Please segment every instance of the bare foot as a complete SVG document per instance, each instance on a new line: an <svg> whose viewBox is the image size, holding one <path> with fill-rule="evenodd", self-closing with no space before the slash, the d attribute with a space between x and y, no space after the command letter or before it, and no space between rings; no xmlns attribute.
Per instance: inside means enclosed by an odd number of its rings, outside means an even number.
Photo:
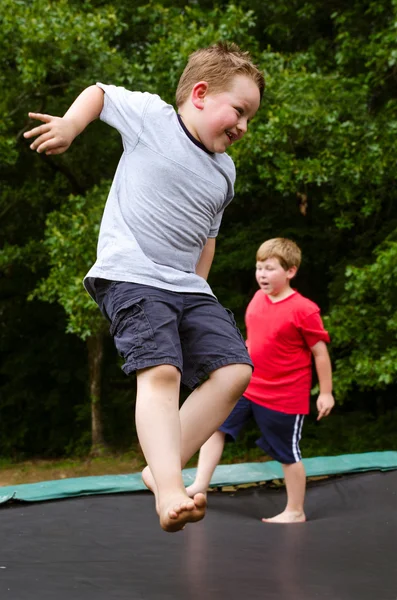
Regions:
<svg viewBox="0 0 397 600"><path fill-rule="evenodd" d="M292 511L286 510L272 518L263 518L261 522L270 523L301 523L306 521L306 517L304 511Z"/></svg>
<svg viewBox="0 0 397 600"><path fill-rule="evenodd" d="M156 511L160 518L160 525L165 531L174 532L183 529L186 523L198 521L204 517L207 503L205 494L196 491L192 496L192 498L188 497L183 494L179 494L171 499L162 503L165 507L164 511L160 510L157 487L149 467L147 465L143 470L141 475L144 483L147 488L154 493L156 504Z"/></svg>
<svg viewBox="0 0 397 600"><path fill-rule="evenodd" d="M201 520L205 515L207 503L205 495L201 493L197 493L192 499L182 494L176 495L163 501L159 507L160 524L163 529L168 532L175 532L184 529L187 522L195 522Z"/></svg>
<svg viewBox="0 0 397 600"><path fill-rule="evenodd" d="M187 487L186 488L186 492L189 497L192 498L198 493L202 493L206 498L207 496L207 488L203 489L203 486L198 485L195 481L194 483Z"/></svg>
<svg viewBox="0 0 397 600"><path fill-rule="evenodd" d="M141 474L141 475L143 482L148 489L155 495L156 509L157 514L159 514L159 508L157 488L154 479L150 470L149 466L146 466L143 470Z"/></svg>

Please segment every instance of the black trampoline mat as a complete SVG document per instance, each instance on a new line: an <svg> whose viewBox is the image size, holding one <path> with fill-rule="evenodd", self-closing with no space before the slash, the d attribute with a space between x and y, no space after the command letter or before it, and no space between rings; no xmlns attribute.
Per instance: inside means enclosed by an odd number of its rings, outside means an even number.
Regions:
<svg viewBox="0 0 397 600"><path fill-rule="evenodd" d="M214 600L397 600L397 470L385 473L374 472L332 479L308 486L306 508L309 520L306 524L280 525L261 523L260 518L281 512L285 504L285 491L257 488L231 494L213 493L209 495L209 511L203 522L188 525L184 531L176 534L165 534L159 527L150 493L138 493L86 497L53 502L11 505L0 510L0 600Z"/></svg>

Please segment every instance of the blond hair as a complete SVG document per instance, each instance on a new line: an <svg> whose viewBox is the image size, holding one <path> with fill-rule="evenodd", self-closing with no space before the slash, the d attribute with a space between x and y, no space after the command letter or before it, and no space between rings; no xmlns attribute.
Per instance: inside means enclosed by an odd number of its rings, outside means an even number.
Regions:
<svg viewBox="0 0 397 600"><path fill-rule="evenodd" d="M258 87L261 99L263 94L265 86L264 76L261 72L253 63L249 53L241 50L235 43L222 43L220 42L207 48L197 50L191 55L179 81L176 93L176 104L178 108L186 101L194 85L200 81L206 81L208 84L208 89L210 93L215 93L223 91L227 91L232 79L237 75L245 75L251 78Z"/></svg>
<svg viewBox="0 0 397 600"><path fill-rule="evenodd" d="M271 258L277 258L285 271L292 267L296 267L298 269L301 263L301 251L297 244L291 240L286 238L274 238L263 242L259 248L257 249L256 260L261 262Z"/></svg>

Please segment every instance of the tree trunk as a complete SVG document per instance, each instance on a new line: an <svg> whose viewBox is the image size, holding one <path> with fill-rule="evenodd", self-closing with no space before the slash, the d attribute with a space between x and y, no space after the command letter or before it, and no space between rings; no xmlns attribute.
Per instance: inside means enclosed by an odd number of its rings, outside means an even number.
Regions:
<svg viewBox="0 0 397 600"><path fill-rule="evenodd" d="M101 401L101 371L103 359L103 334L99 333L91 336L87 339L88 358L89 366L89 389L91 405L91 427L92 433L91 456L101 454L106 450L106 446L103 435L103 429L100 399Z"/></svg>

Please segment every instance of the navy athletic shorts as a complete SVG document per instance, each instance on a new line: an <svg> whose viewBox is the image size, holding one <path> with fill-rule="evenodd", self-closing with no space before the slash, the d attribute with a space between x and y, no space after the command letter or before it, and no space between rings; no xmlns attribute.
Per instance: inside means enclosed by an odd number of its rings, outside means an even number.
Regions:
<svg viewBox="0 0 397 600"><path fill-rule="evenodd" d="M173 365L181 371L183 383L193 390L207 376L213 371L223 366L239 363L247 364L253 367L242 336L237 327L232 312L226 309L212 295L174 292L150 286L126 282L113 282L101 279L95 279L96 300L102 313L111 323L110 332L113 337L118 353L124 358L125 362L122 368L127 375L141 369L164 364Z"/></svg>
<svg viewBox="0 0 397 600"><path fill-rule="evenodd" d="M302 457L299 446L304 419L304 415L300 415L288 414L273 410L261 405L255 403L242 396L229 416L219 429L230 437L235 441L242 428L253 417L263 435L255 442L267 454L276 460L283 464L292 464L300 461Z"/></svg>

